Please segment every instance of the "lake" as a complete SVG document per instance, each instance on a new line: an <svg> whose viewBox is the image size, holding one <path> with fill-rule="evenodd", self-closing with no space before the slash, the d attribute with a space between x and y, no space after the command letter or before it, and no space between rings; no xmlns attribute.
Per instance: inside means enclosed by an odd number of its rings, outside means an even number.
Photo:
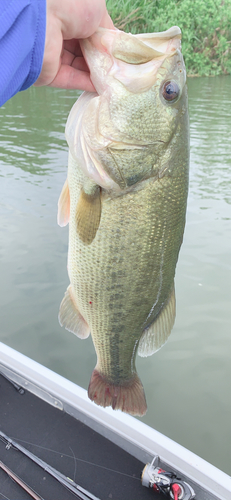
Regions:
<svg viewBox="0 0 231 500"><path fill-rule="evenodd" d="M231 390L231 214L231 76L221 77L188 79L189 96L191 143L190 185L185 233L176 272L177 317L172 333L166 345L151 358L137 358L137 369L144 386L147 399L148 411L143 421L191 450L231 475ZM64 135L64 129L68 114L77 96L76 92L45 88L31 88L14 97L0 111L0 276L1 284L0 299L1 341L87 389L91 373L95 365L96 357L91 338L83 341L59 326L58 319L59 306L69 282L67 274L67 257L68 229L57 226L57 201L66 177L68 150Z"/></svg>

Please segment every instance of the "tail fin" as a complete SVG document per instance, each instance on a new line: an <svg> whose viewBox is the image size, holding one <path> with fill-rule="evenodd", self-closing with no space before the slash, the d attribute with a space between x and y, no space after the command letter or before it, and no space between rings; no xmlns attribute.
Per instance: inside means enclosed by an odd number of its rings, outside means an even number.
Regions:
<svg viewBox="0 0 231 500"><path fill-rule="evenodd" d="M106 378L100 374L98 370L94 368L88 388L88 397L97 404L104 407L111 406L115 410L119 409L134 416L141 416L145 415L147 408L143 386L138 376L136 375L125 384L117 386L107 382Z"/></svg>

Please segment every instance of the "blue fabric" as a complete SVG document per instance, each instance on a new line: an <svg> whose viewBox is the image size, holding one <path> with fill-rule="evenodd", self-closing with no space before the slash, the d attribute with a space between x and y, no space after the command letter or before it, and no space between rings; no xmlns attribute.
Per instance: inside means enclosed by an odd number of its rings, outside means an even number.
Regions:
<svg viewBox="0 0 231 500"><path fill-rule="evenodd" d="M46 26L46 0L0 0L0 107L9 99L19 91L24 90L31 86L37 79L41 71L42 66L45 42Z"/></svg>

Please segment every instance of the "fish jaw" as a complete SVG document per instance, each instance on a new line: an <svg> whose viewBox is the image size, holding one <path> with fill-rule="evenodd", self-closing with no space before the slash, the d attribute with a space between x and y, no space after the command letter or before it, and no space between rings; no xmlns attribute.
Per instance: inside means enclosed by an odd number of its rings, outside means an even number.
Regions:
<svg viewBox="0 0 231 500"><path fill-rule="evenodd" d="M156 78L160 67L165 59L172 56L181 47L181 30L176 26L164 32L149 34L134 35L118 30L111 30L100 28L89 38L81 41L81 48L90 69L90 76L98 95L102 95L106 89L115 83L115 81L121 82L128 91L135 93L139 93L147 90L155 84Z"/></svg>

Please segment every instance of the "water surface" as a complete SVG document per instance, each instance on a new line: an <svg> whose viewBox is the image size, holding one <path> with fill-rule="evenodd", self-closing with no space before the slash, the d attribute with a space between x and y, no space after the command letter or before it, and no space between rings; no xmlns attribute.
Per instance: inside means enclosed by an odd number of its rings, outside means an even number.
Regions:
<svg viewBox="0 0 231 500"><path fill-rule="evenodd" d="M154 356L145 359L137 358L137 368L146 392L148 407L148 413L142 420L206 459L231 475L230 427L231 411L230 381L231 375L231 186L230 178L231 164L231 77L192 79L188 81L191 125L191 157L190 186L186 229L176 273L177 316L174 328L167 344ZM0 298L0 340L87 389L96 358L91 339L82 341L60 327L57 319L59 306L68 284L66 264L68 229L56 226L57 202L67 172L67 147L64 136L64 129L68 114L78 93L45 88L39 89L32 88L17 95L0 110L0 275L1 279Z"/></svg>

